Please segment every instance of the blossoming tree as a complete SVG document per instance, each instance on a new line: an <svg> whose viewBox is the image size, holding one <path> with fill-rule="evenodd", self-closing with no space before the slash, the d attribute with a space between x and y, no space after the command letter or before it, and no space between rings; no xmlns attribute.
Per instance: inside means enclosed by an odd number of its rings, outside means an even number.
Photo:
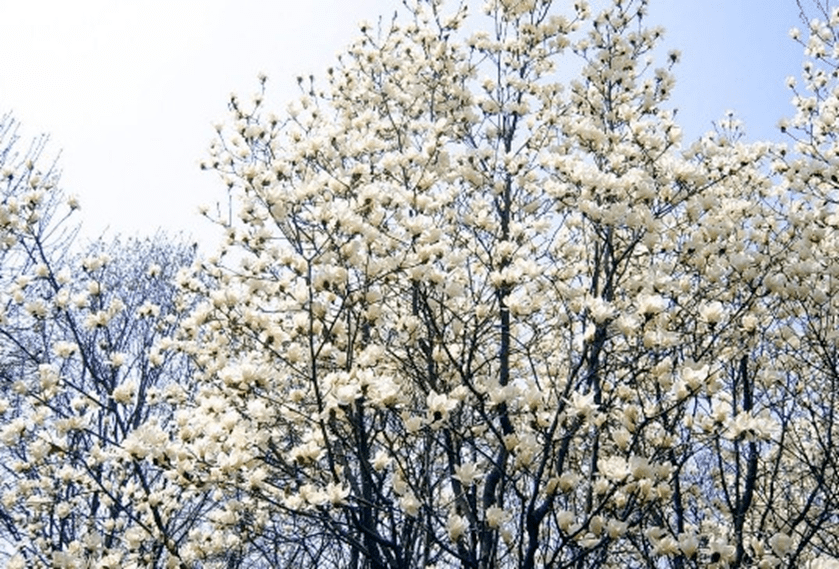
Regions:
<svg viewBox="0 0 839 569"><path fill-rule="evenodd" d="M24 229L37 226L39 200L26 191L3 200L0 217L18 221L0 237L21 261L5 272L4 371L21 379L6 387L2 524L22 549L16 563L147 567L566 568L835 567L839 562L839 481L837 473L836 193L837 39L839 12L817 2L819 18L807 23L803 86L795 86L795 116L782 124L793 144L748 143L735 116L724 116L699 140L684 141L669 100L679 53L660 50L661 29L647 26L647 0L611 0L594 10L581 0L560 7L547 0L488 0L474 17L471 3L416 0L393 20L367 27L321 82L301 79L302 96L281 115L270 113L263 90L250 102L231 99L231 114L204 166L220 173L238 207L215 217L227 236L218 254L177 273L178 293L158 277L174 274L182 252L151 248L138 256L175 254L148 275L136 256L122 265L91 254L75 284L63 279Z"/></svg>
<svg viewBox="0 0 839 569"><path fill-rule="evenodd" d="M191 263L192 249L160 238L96 243L83 255L73 243L74 225L68 216L79 207L74 199L64 200L55 166L43 169L45 140L38 139L29 149L20 150L13 118L0 120L0 166L2 173L0 217L3 252L0 332L0 550L4 567L117 567L121 566L168 567L178 560L178 544L198 520L208 493L186 494L170 472L178 467L162 454L173 403L184 397L190 364L182 358L153 349L157 341L171 335L187 305L181 305L173 279L179 269Z"/></svg>
<svg viewBox="0 0 839 569"><path fill-rule="evenodd" d="M178 269L192 261L190 248L156 239L94 244L87 253L60 260L45 256L36 258L31 270L19 276L7 307L7 320L0 328L4 347L18 357L5 361L4 380L12 384L3 403L5 421L0 433L3 444L2 504L8 520L7 546L17 552L7 566L36 567L74 566L81 558L105 568L133 563L146 567L164 567L178 556L178 543L196 521L206 496L185 494L170 471L178 469L163 452L174 403L184 396L189 374L189 363L173 354L165 355L154 348L157 341L168 336L177 325L178 299L173 280Z"/></svg>
<svg viewBox="0 0 839 569"><path fill-rule="evenodd" d="M678 52L655 64L661 29L646 27L644 0L615 0L596 14L581 0L565 10L544 0L490 0L476 22L467 8L435 1L407 3L407 17L368 27L328 73L325 85L300 79L303 95L282 117L266 111L263 93L249 103L231 100L232 117L205 165L220 172L238 203L237 215L218 219L228 232L223 251L203 265L209 287L185 279L183 285L207 298L181 330L180 345L200 365L199 386L173 443L190 462L195 481L218 489L218 508L208 520L198 557L228 554L247 564L355 567L694 567L799 566L835 551L834 421L831 310L832 212L809 200L800 178L822 155L811 141L787 187L770 176L770 163L783 170L782 151L768 144L746 144L735 117L725 116L708 135L687 144L668 104ZM568 67L580 67L576 79L563 80Z"/></svg>

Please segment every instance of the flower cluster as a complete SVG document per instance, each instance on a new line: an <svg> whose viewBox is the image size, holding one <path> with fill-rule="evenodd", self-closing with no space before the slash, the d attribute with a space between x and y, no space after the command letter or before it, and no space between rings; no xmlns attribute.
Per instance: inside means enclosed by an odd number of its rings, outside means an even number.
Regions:
<svg viewBox="0 0 839 569"><path fill-rule="evenodd" d="M225 235L217 254L188 265L182 252L147 247L139 258L100 246L65 265L47 254L39 214L49 197L36 170L0 204L0 241L7 244L0 335L8 386L2 393L3 511L10 513L11 566L276 567L570 567L834 567L839 544L837 460L839 263L836 126L839 10L792 35L805 45L804 86L796 91L795 116L783 125L793 144L749 143L736 116L728 113L697 141L685 141L669 101L678 51L656 66L663 31L647 25L647 0L612 0L596 12L583 0L561 9L547 0L490 0L473 20L466 3L451 8L441 0L406 1L407 15L362 31L321 82L300 78L301 96L280 115L267 110L265 77L251 102L231 97L229 121L220 125L204 166L219 173L236 203L216 218ZM580 72L566 82L559 71L571 66Z"/></svg>

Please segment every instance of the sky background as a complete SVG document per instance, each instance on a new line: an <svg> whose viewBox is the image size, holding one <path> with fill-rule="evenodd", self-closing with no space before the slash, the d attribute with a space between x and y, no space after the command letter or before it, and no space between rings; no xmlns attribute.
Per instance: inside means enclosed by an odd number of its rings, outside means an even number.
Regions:
<svg viewBox="0 0 839 569"><path fill-rule="evenodd" d="M216 234L197 212L200 204L213 204L225 194L214 173L200 171L198 165L214 135L213 123L226 120L226 102L233 91L246 98L256 89L259 72L269 75L268 106L280 112L297 94L296 75L323 76L339 52L357 35L358 22L392 14L398 2L391 0L0 0L0 114L11 111L22 124L24 137L49 133L51 155L61 152L62 188L81 199L82 239L152 234L159 229L192 237L210 250ZM730 108L744 120L750 139L780 139L775 124L792 113L785 77L799 74L802 50L786 35L791 26L801 26L795 0L652 0L649 21L666 27L665 47L682 50L674 99L687 140L698 136Z"/></svg>

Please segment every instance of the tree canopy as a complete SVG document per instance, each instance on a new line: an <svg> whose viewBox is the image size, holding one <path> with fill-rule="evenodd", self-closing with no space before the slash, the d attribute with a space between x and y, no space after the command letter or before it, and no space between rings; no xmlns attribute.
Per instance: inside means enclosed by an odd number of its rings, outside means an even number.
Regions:
<svg viewBox="0 0 839 569"><path fill-rule="evenodd" d="M701 139L684 141L670 100L678 54L660 49L661 29L648 25L647 0L612 0L603 6L535 0L490 0L477 10L469 3L416 0L395 17L367 27L322 79L300 79L301 95L282 115L271 111L264 85L250 103L236 98L203 167L219 172L236 207L207 215L226 230L218 254L194 260L186 250L162 244L124 245L59 263L44 239L27 233L51 207L13 183L28 167L13 169L0 213L9 211L6 253L23 261L10 265L2 329L5 425L0 432L6 467L1 519L13 566L106 567L564 568L839 567L839 531L837 306L837 148L839 10L820 3L806 32L793 31L804 47L803 77L795 92L793 116L780 124L790 143L751 142L734 115L723 116Z"/></svg>

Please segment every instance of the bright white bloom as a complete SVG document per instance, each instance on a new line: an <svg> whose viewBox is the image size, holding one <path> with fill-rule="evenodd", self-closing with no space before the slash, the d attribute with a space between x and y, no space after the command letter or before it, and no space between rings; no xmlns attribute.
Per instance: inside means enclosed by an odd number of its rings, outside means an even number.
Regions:
<svg viewBox="0 0 839 569"><path fill-rule="evenodd" d="M57 356L64 358L69 358L78 351L78 347L77 343L62 341L54 343L53 348Z"/></svg>
<svg viewBox="0 0 839 569"><path fill-rule="evenodd" d="M119 352L115 352L110 355L109 360L110 365L114 367L119 367L125 364L126 360L126 354Z"/></svg>
<svg viewBox="0 0 839 569"><path fill-rule="evenodd" d="M621 457L617 456L611 456L598 460L598 470L607 478L614 481L619 482L627 478L630 472L629 465L627 461Z"/></svg>
<svg viewBox="0 0 839 569"><path fill-rule="evenodd" d="M575 391L571 396L568 402L574 413L580 416L590 416L593 412L597 410L598 406L594 401L595 394L592 390L585 394Z"/></svg>
<svg viewBox="0 0 839 569"><path fill-rule="evenodd" d="M400 497L399 502L401 508L408 516L415 517L418 515L421 506L421 502L410 492Z"/></svg>
<svg viewBox="0 0 839 569"><path fill-rule="evenodd" d="M450 412L458 405L458 400L450 398L446 395L431 391L427 397L427 401L429 420L432 421L440 419L444 420L448 418Z"/></svg>
<svg viewBox="0 0 839 569"><path fill-rule="evenodd" d="M488 525L493 528L498 528L509 520L511 516L510 512L508 512L501 508L496 506L490 506L485 513L485 518Z"/></svg>
<svg viewBox="0 0 839 569"><path fill-rule="evenodd" d="M448 518L446 525L446 528L450 539L455 542L465 535L468 525L465 518L456 514L452 513Z"/></svg>
<svg viewBox="0 0 839 569"><path fill-rule="evenodd" d="M599 297L589 298L587 302L591 318L598 324L605 322L613 317L615 313L614 307L610 303Z"/></svg>
<svg viewBox="0 0 839 569"><path fill-rule="evenodd" d="M136 383L133 381L125 381L115 388L112 394L114 401L124 404L128 404L132 402L136 388Z"/></svg>
<svg viewBox="0 0 839 569"><path fill-rule="evenodd" d="M703 320L712 325L719 323L725 317L725 310L722 304L718 301L714 301L704 304L700 309L700 315Z"/></svg>
<svg viewBox="0 0 839 569"><path fill-rule="evenodd" d="M466 486L471 486L481 475L476 463L468 462L455 467L455 474L452 476Z"/></svg>
<svg viewBox="0 0 839 569"><path fill-rule="evenodd" d="M839 569L839 559L831 557L822 556L812 561L807 565L807 569Z"/></svg>
<svg viewBox="0 0 839 569"><path fill-rule="evenodd" d="M653 315L661 312L665 310L667 306L667 302L665 298L658 294L654 294L642 293L637 296L636 301L637 312L642 315Z"/></svg>
<svg viewBox="0 0 839 569"><path fill-rule="evenodd" d="M374 457L373 462L373 466L376 471L380 472L386 469L391 464L392 460L388 454L383 450L379 450Z"/></svg>
<svg viewBox="0 0 839 569"><path fill-rule="evenodd" d="M773 535L769 540L770 546L777 557L784 557L789 551L792 545L792 539L787 533L779 532Z"/></svg>
<svg viewBox="0 0 839 569"><path fill-rule="evenodd" d="M340 505L346 503L346 499L350 493L350 488L339 483L332 482L327 485L326 490L327 500L333 505Z"/></svg>
<svg viewBox="0 0 839 569"><path fill-rule="evenodd" d="M733 560L736 553L736 547L721 539L716 538L710 541L705 551L705 553L710 556L717 556L722 563L728 563Z"/></svg>
<svg viewBox="0 0 839 569"><path fill-rule="evenodd" d="M679 539L679 546L681 550L687 558L693 558L699 548L700 543L698 536L691 534L680 534Z"/></svg>

